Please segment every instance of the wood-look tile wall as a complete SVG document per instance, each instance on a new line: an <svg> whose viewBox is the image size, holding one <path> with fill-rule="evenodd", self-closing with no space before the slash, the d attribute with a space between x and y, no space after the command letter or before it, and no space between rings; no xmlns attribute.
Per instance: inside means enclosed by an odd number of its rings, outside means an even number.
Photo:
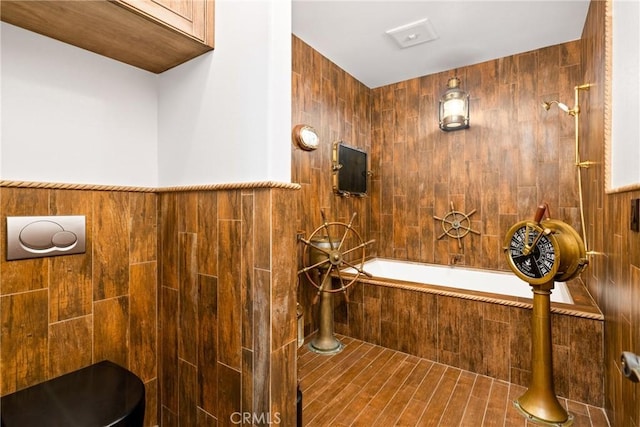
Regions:
<svg viewBox="0 0 640 427"><path fill-rule="evenodd" d="M279 189L155 193L0 188L2 234L0 238L0 307L2 326L0 333L1 391L3 395L107 358L131 370L145 382L147 399L145 426L229 426L246 416L254 420L279 420L280 425L295 426L296 354L296 227L289 217L296 216L298 191ZM85 254L6 262L6 217L25 215L86 215L87 249Z"/></svg>
<svg viewBox="0 0 640 427"><path fill-rule="evenodd" d="M348 303L343 297L335 305L335 328L338 333L417 356L528 387L531 374L531 313L530 309L427 293L399 288L357 283L349 291ZM553 313L552 320L554 378L556 393L561 396L599 407L603 405L604 394L603 366L602 361L604 325L603 321Z"/></svg>
<svg viewBox="0 0 640 427"><path fill-rule="evenodd" d="M131 370L144 381L147 395L145 425L156 425L158 377L157 372L158 343L157 336L157 268L156 195L152 193L87 191L11 188L0 188L0 254L0 308L2 327L0 331L0 393L4 395L105 359L109 359ZM6 216L84 215L86 219L86 252L82 254L6 262Z"/></svg>
<svg viewBox="0 0 640 427"><path fill-rule="evenodd" d="M295 317L296 285L296 228L291 216L296 214L297 192L277 189L166 193L160 195L159 233L161 253L160 268L160 338L161 350L160 371L161 385L160 392L162 426L236 426L247 414L253 420L279 420L280 425L295 425L296 356L296 321Z"/></svg>
<svg viewBox="0 0 640 427"><path fill-rule="evenodd" d="M371 198L345 198L332 193L332 149L334 142L341 141L350 146L366 150L371 153L371 90L296 37L292 35L292 126L302 123L313 126L320 135L320 147L314 151L305 151L292 145L292 181L301 185L301 194L298 200L298 215L295 219L296 229L307 237L322 224L321 210L324 210L328 221L349 222L353 213L357 213L353 225L364 240L369 240ZM304 309L305 329L307 334L316 329L315 314L312 310L315 289L303 278L299 287L299 300ZM301 267L302 247L299 243L298 261ZM375 253L375 247L369 247L367 253Z"/></svg>
<svg viewBox="0 0 640 427"><path fill-rule="evenodd" d="M605 1L591 1L581 40L583 56L584 82L593 84L589 90L581 94L583 111L581 115L581 159L598 162L595 166L584 171L585 203L585 220L590 238L590 249L605 254L591 257L591 264L584 278L589 289L605 315L605 406L612 426L640 426L640 397L638 386L622 377L620 365L620 356L623 351L631 351L640 354L640 234L629 230L630 199L640 197L640 190L609 194L605 193L604 166L605 159L604 134L605 90Z"/></svg>
<svg viewBox="0 0 640 427"><path fill-rule="evenodd" d="M502 251L504 237L509 227L519 221L532 218L537 205L545 201L549 203L552 217L566 221L580 231L576 173L574 163L573 119L555 107L547 112L540 105L545 100L559 100L572 105L573 87L581 82L580 42L570 42L377 88L372 91L372 119L373 183L371 233L378 241L378 255L391 258L450 265L455 255L457 264L493 269L508 269ZM438 99L446 87L448 78L459 75L464 89L470 93L470 129L445 133L438 128ZM469 233L459 241L443 235L442 222L432 217L443 217L452 210L452 205L458 212L470 213L471 227L480 234Z"/></svg>

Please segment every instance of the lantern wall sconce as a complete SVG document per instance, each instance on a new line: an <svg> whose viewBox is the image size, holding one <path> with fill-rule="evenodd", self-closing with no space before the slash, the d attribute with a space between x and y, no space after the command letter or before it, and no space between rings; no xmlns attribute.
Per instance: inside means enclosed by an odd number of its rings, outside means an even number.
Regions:
<svg viewBox="0 0 640 427"><path fill-rule="evenodd" d="M460 80L457 76L449 79L446 92L442 96L439 102L439 127L444 131L451 131L469 128L469 95L460 88Z"/></svg>

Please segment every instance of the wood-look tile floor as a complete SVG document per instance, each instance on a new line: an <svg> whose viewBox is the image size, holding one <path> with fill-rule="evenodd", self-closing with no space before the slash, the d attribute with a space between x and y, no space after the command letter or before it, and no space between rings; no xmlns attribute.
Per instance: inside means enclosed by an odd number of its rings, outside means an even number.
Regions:
<svg viewBox="0 0 640 427"><path fill-rule="evenodd" d="M320 355L310 351L306 344L298 349L298 376L303 394L303 427L337 427L356 426L377 427L400 426L470 426L518 426L523 427L537 425L528 421L513 407L512 402L526 391L524 387L459 369L343 336L338 336L345 346L342 352L332 356ZM574 416L574 427L609 427L607 417L601 408L559 398L560 403Z"/></svg>

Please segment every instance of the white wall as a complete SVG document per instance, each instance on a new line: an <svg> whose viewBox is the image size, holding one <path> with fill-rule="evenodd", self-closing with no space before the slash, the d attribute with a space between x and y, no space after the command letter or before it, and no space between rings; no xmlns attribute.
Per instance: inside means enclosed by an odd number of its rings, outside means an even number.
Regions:
<svg viewBox="0 0 640 427"><path fill-rule="evenodd" d="M285 182L290 181L291 3L283 0L216 0L216 49L158 76L4 23L1 27L1 102L0 179L7 180L122 185L153 187L244 182L269 180Z"/></svg>
<svg viewBox="0 0 640 427"><path fill-rule="evenodd" d="M609 167L610 179L610 188L616 189L640 184L640 130L640 86L638 79L640 72L640 29L637 25L640 21L640 4L636 1L617 1L612 2L613 25L612 44L612 73L611 84L612 96L611 119L611 163Z"/></svg>
<svg viewBox="0 0 640 427"><path fill-rule="evenodd" d="M155 186L157 179L157 76L153 74L2 22L1 54L2 58L1 141L1 179L6 180L145 186Z"/></svg>
<svg viewBox="0 0 640 427"><path fill-rule="evenodd" d="M166 72L160 76L159 107L159 154L160 186L272 180L290 182L291 112L291 4L287 1L269 0L244 1L234 0L216 0L215 52L211 55L205 55Z"/></svg>

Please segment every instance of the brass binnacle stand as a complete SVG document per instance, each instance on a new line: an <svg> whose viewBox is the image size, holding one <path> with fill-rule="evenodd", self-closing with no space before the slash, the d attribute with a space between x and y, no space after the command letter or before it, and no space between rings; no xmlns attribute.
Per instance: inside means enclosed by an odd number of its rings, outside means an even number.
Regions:
<svg viewBox="0 0 640 427"><path fill-rule="evenodd" d="M533 295L532 334L532 376L530 385L527 391L514 402L514 406L526 417L530 420L544 425L561 426L570 426L573 422L573 416L567 412L557 399L555 392L553 375L551 326L550 297L554 284L553 280L540 285L532 285Z"/></svg>

